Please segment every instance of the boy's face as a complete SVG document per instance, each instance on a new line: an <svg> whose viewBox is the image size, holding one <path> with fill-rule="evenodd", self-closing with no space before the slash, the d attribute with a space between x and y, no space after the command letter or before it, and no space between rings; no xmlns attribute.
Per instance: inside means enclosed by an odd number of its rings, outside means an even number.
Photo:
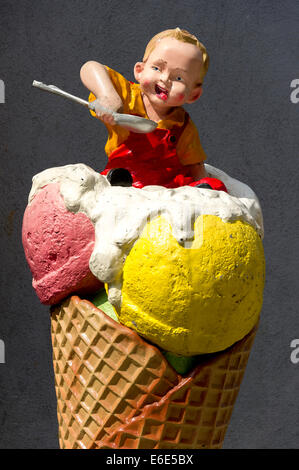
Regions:
<svg viewBox="0 0 299 470"><path fill-rule="evenodd" d="M168 108L178 106L196 101L200 96L202 92L202 88L199 82L199 74L202 63L202 55L200 49L194 45L189 43L184 43L173 38L163 38L156 46L145 62L138 62L135 66L134 71L135 79L140 83L141 89L153 105L160 108Z"/></svg>

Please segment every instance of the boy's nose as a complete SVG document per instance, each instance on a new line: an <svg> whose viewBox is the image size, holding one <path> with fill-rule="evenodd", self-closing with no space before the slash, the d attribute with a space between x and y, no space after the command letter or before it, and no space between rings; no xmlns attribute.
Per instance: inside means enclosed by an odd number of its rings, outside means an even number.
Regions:
<svg viewBox="0 0 299 470"><path fill-rule="evenodd" d="M161 80L165 83L167 83L169 80L169 72L167 71L163 71L161 75Z"/></svg>

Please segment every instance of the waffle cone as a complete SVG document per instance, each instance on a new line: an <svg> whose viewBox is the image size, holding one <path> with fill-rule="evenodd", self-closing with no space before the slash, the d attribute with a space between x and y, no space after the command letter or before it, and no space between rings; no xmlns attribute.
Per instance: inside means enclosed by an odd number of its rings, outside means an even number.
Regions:
<svg viewBox="0 0 299 470"><path fill-rule="evenodd" d="M193 371L186 376L181 376L172 368L159 350L146 342L133 331L119 324L89 302L73 295L51 311L53 356L60 447L70 449L82 448L105 449L174 449L221 448L256 332L256 327L244 338L228 349L220 353L205 355Z"/></svg>

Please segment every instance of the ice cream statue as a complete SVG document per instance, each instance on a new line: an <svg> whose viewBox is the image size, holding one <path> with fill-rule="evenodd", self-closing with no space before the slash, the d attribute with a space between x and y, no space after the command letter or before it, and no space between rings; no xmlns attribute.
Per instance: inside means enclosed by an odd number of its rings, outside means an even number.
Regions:
<svg viewBox="0 0 299 470"><path fill-rule="evenodd" d="M41 302L51 306L52 339L60 446L64 448L162 449L171 448L221 448L246 365L257 327L262 304L265 272L263 245L263 218L258 198L248 186L204 162L205 157L194 125L180 105L197 100L209 59L203 46L194 36L177 28L158 34L149 44L143 61L135 65L136 85L128 82L116 72L97 63L88 63L80 70L83 81L92 92L89 108L108 126L109 136L106 148L109 163L100 173L82 163L46 169L34 177L23 221L23 247L33 278L33 286ZM151 130L144 130L141 118L155 122Z"/></svg>

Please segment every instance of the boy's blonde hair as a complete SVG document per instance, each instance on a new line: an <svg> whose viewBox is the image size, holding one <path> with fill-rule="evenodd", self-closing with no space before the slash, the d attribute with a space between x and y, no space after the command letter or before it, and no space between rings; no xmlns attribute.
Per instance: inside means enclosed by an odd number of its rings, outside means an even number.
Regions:
<svg viewBox="0 0 299 470"><path fill-rule="evenodd" d="M185 30L183 30L178 27L174 29L169 29L161 32L155 35L149 42L146 47L143 59L144 63L155 48L157 43L164 38L169 37L174 38L182 42L189 43L194 45L199 48L202 54L202 66L200 72L199 80L202 81L208 69L209 65L209 57L205 47L194 35Z"/></svg>

